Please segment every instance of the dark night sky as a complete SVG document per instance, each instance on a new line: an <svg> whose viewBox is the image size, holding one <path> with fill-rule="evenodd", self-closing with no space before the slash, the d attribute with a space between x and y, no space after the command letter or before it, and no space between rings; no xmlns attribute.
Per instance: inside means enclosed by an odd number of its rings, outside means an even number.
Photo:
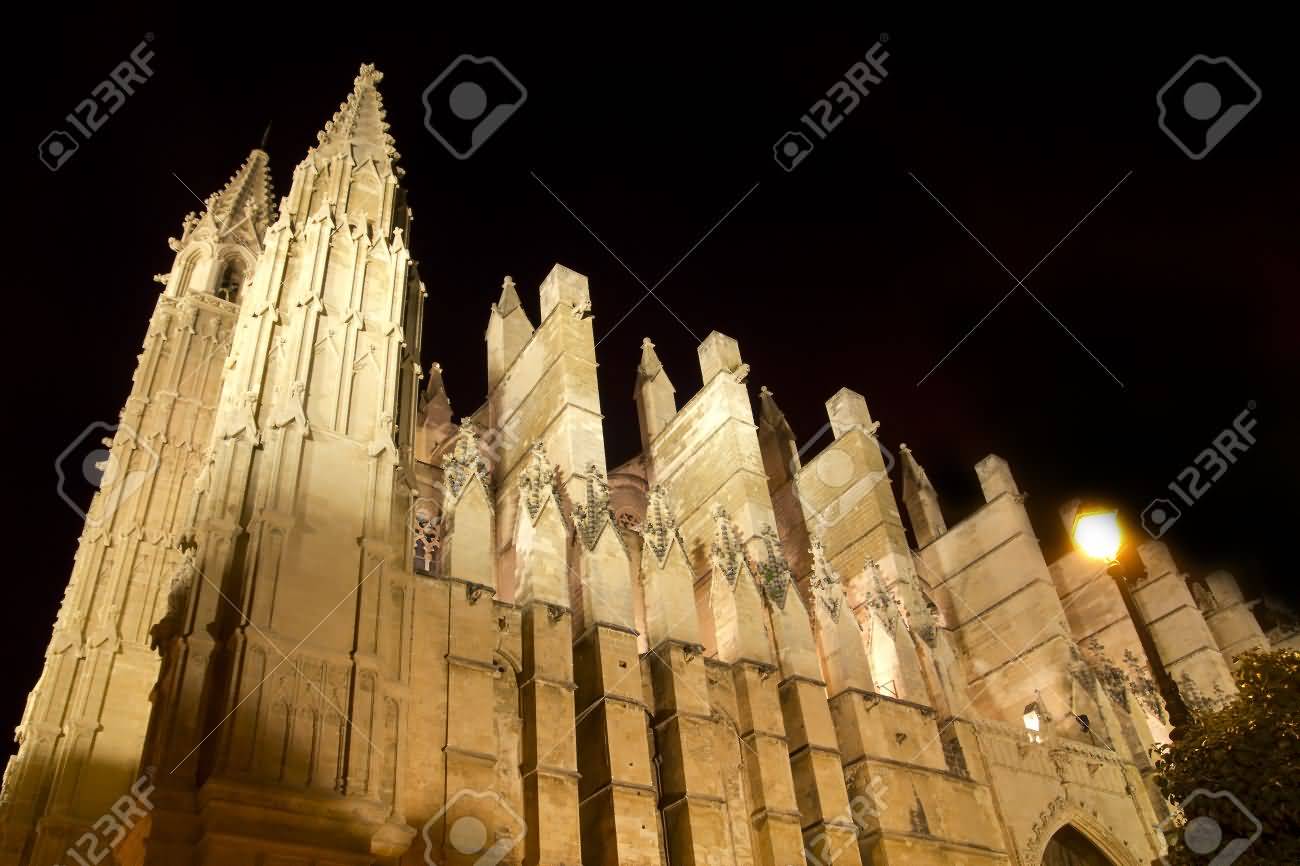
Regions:
<svg viewBox="0 0 1300 866"><path fill-rule="evenodd" d="M683 401L700 385L694 337L652 298L610 331L645 290L539 183L538 176L641 278L653 286L757 182L757 189L665 279L657 294L701 338L715 328L739 340L753 387L770 386L799 436L812 436L826 420L822 403L843 385L865 394L889 449L905 440L927 467L953 524L981 502L972 464L992 451L1010 460L1050 558L1066 544L1055 510L1069 496L1099 497L1120 507L1138 542L1137 514L1253 400L1258 441L1167 533L1177 558L1194 575L1225 566L1254 590L1297 597L1292 575L1297 458L1298 156L1293 46L1240 40L1216 19L1199 32L1129 32L1106 20L1041 29L909 26L871 15L720 24L637 19L529 26L503 12L496 27L460 30L384 10L371 25L353 9L322 31L250 21L204 30L152 15L47 22L14 66L40 68L18 91L11 131L23 219L18 321L40 344L16 354L19 403L9 481L22 510L2 628L11 672L0 706L0 728L11 729L36 678L81 524L56 494L53 460L90 422L116 419L155 299L183 216L224 183L273 120L269 143L278 194L349 86L360 61L375 61L416 218L412 245L430 294L423 360L443 363L455 410L470 413L485 397L483 329L504 273L512 274L535 321L537 285L554 261L590 275L593 300L610 466L631 457L640 446L631 394L640 338L652 336ZM526 104L468 161L455 161L423 127L422 90L460 53L496 56L528 89ZM1262 89L1263 99L1204 161L1191 161L1157 128L1155 93L1190 56L1231 56ZM38 162L35 145L150 31L156 74L55 174ZM790 174L773 163L772 145L886 31L889 76ZM913 173L1017 276L1029 270L1119 182L1113 193L1026 281L1051 315L1022 290L1014 293L922 384L917 384L1015 283L911 177Z"/></svg>

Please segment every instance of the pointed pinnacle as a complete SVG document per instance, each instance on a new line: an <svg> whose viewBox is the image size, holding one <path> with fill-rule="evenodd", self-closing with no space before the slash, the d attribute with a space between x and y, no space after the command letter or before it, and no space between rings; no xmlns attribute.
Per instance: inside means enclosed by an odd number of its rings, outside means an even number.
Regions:
<svg viewBox="0 0 1300 866"><path fill-rule="evenodd" d="M383 73L376 70L373 64L363 64L354 80L352 91L317 136L318 144L311 152L322 157L329 157L340 153L354 156L360 164L368 157L395 162L399 157L394 147L394 141L387 131L389 127L377 84L383 79Z"/></svg>
<svg viewBox="0 0 1300 866"><path fill-rule="evenodd" d="M649 337L644 337L641 346L642 352L638 370L644 378L650 378L663 369L662 363L655 352L655 345Z"/></svg>
<svg viewBox="0 0 1300 866"><path fill-rule="evenodd" d="M506 275L503 281L501 294L498 301L493 306L493 310L498 314L504 317L520 308L521 304L512 276Z"/></svg>

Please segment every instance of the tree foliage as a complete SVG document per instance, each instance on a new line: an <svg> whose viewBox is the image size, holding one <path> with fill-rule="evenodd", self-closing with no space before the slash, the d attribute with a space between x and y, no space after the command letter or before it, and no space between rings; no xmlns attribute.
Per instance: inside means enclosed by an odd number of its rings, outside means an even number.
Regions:
<svg viewBox="0 0 1300 866"><path fill-rule="evenodd" d="M1174 804L1183 806L1183 817L1167 828L1170 865L1211 863L1224 848L1236 840L1237 858L1220 860L1240 865L1300 863L1300 651L1251 652L1241 657L1235 676L1239 687L1238 696L1217 708L1203 710L1188 724L1175 729L1173 743L1157 747L1157 780L1163 794Z"/></svg>

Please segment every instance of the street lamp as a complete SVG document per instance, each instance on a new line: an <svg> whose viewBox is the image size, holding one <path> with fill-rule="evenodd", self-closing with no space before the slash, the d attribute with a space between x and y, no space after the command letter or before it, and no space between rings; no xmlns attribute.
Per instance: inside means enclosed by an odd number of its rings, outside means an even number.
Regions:
<svg viewBox="0 0 1300 866"><path fill-rule="evenodd" d="M1087 556L1110 563L1115 562L1122 540L1117 511L1113 509L1098 509L1078 514L1073 524L1072 535L1075 545Z"/></svg>

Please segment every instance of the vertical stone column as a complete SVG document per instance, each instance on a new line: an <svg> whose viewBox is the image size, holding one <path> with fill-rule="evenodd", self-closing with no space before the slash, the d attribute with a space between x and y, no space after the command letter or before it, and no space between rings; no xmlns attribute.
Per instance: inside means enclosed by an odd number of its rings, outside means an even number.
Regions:
<svg viewBox="0 0 1300 866"><path fill-rule="evenodd" d="M1146 571L1146 579L1135 585L1132 591L1133 600L1149 632L1163 666L1177 686L1184 703L1194 712L1226 701L1237 692L1229 666L1196 604L1184 574L1180 573L1168 548L1163 542L1151 541L1140 546L1138 552Z"/></svg>
<svg viewBox="0 0 1300 866"><path fill-rule="evenodd" d="M808 613L773 530L765 532L766 556L759 564L778 654L780 675L779 694L805 848L824 865L860 866L862 861L843 771L843 762ZM819 632L827 635L822 645L832 651L839 665L859 661L866 680L870 680L857 623L845 604L838 577L827 561L819 538L812 543L813 571L809 581ZM836 675L856 679L861 674L844 670ZM841 652L836 645L839 641L852 642Z"/></svg>
<svg viewBox="0 0 1300 866"><path fill-rule="evenodd" d="M1206 577L1205 582L1209 590L1211 604L1210 609L1203 611L1203 615L1226 661L1232 666L1237 656L1253 650L1268 650L1270 644L1251 609L1258 603L1246 601L1235 578L1227 571L1216 571Z"/></svg>
<svg viewBox="0 0 1300 866"><path fill-rule="evenodd" d="M781 697L772 674L776 673L760 590L747 561L739 532L722 506L713 507L716 529L711 554L714 569L711 596L719 658L730 664L738 708L737 728L743 747L741 755L753 801L751 819L759 863L769 866L801 862L803 845L789 757Z"/></svg>
<svg viewBox="0 0 1300 866"><path fill-rule="evenodd" d="M646 519L642 526L643 544L641 571L645 591L647 637L651 649L646 657L654 696L653 721L661 759L661 807L667 831L668 860L675 866L706 866L714 862L718 852L729 850L722 786L713 756L713 724L698 621L692 589L693 576L673 510L663 486L657 484L650 492Z"/></svg>
<svg viewBox="0 0 1300 866"><path fill-rule="evenodd" d="M914 457L910 449L904 443L900 446L903 468L903 500L909 516L918 547L925 547L948 530L946 526L936 491L924 469Z"/></svg>
<svg viewBox="0 0 1300 866"><path fill-rule="evenodd" d="M526 821L528 825L524 862L530 864L577 864L581 859L578 805L578 777L575 738L572 668L572 625L566 564L567 536L556 488L556 472L541 444L536 442L518 481L519 493L515 530L516 604L522 613L523 663L520 694L524 725L522 772Z"/></svg>
<svg viewBox="0 0 1300 866"><path fill-rule="evenodd" d="M147 325L130 392L115 423L93 423L59 460L61 493L77 498L83 448L105 444L109 452L99 488L86 506L85 525L39 678L28 699L0 795L0 864L61 861L70 847L140 778L141 751L147 730L150 692L161 670L149 631L164 616L169 589L183 559L179 544L191 517L198 481L207 462L214 415L245 274L250 274L272 214L267 153L255 149L223 189L206 199L204 213L187 215L181 238L168 239L175 256L170 272L154 278L165 285Z"/></svg>
<svg viewBox="0 0 1300 866"><path fill-rule="evenodd" d="M585 501L573 505L574 538L573 548L581 589L583 631L573 644L578 719L577 731L584 863L588 866L661 866L663 857L656 793L650 759L646 706L643 700L632 594L631 560L610 508L610 489L598 467L592 463L587 469Z"/></svg>
<svg viewBox="0 0 1300 866"><path fill-rule="evenodd" d="M426 842L440 862L458 862L459 854L451 830L461 818L475 818L492 832L504 832L504 837L488 840L486 847L510 845L504 854L517 861L524 849L516 842L519 827L502 827L489 791L503 798L514 799L500 787L498 725L484 722L494 707L494 679L499 675L494 660L497 631L492 600L495 593L495 514L488 465L479 452L478 438L472 424L465 420L443 464L442 559L440 571L448 592L444 753L445 775L442 817L426 830ZM517 773L517 768L506 768L506 776Z"/></svg>
<svg viewBox="0 0 1300 866"><path fill-rule="evenodd" d="M833 734L847 795L851 800L850 814L859 843L855 846L860 862L868 864L876 862L872 854L873 844L866 833L879 830L878 805L875 799L874 777L864 761L878 750L881 734L879 720L871 713L877 700L872 662L863 644L862 628L853 614L841 582L828 560L819 539L815 539L812 551L814 567L810 580L814 609L813 622L826 681ZM892 611L894 603L891 597L887 603ZM877 592L885 592L881 583Z"/></svg>

